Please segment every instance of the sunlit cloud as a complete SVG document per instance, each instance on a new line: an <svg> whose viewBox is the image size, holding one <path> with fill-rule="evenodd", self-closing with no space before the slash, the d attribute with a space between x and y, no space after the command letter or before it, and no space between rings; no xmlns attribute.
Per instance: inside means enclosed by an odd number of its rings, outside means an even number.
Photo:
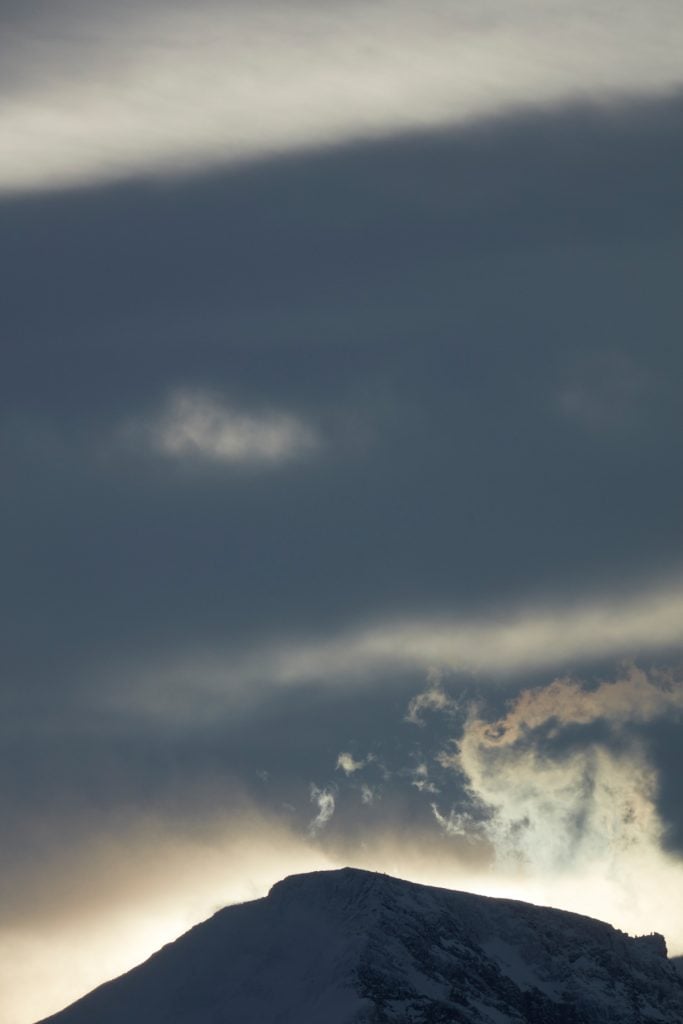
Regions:
<svg viewBox="0 0 683 1024"><path fill-rule="evenodd" d="M199 392L182 392L172 395L165 409L150 419L129 421L121 432L124 437L164 457L182 460L208 460L213 462L274 464L311 453L318 447L319 441L314 430L294 415L280 412L248 413L231 408L212 396Z"/></svg>
<svg viewBox="0 0 683 1024"><path fill-rule="evenodd" d="M448 833L479 831L492 843L501 861L513 860L553 872L574 864L577 858L615 857L644 843L657 849L663 834L655 809L656 775L637 739L620 736L619 749L588 737L564 751L556 744L568 726L587 726L599 721L614 733L631 724L640 724L683 711L683 683L667 676L653 678L633 666L623 678L589 689L572 679L556 680L543 688L522 691L503 718L490 723L474 707L453 750L440 753L440 765L458 770L481 815L445 817L434 808L438 822Z"/></svg>
<svg viewBox="0 0 683 1024"><path fill-rule="evenodd" d="M61 850L55 842L45 853L46 861L35 866L30 859L16 870L13 885L21 896L21 913L5 915L0 931L0 1020L5 1024L30 1024L70 1003L100 983L133 967L159 948L223 906L260 897L285 874L341 865L316 846L281 823L253 812L226 817L214 810L211 819L187 829L176 821L142 818L127 822L119 820L109 829L92 829L88 838Z"/></svg>
<svg viewBox="0 0 683 1024"><path fill-rule="evenodd" d="M351 754L347 752L341 752L337 758L336 767L344 772L348 776L362 769L366 765L366 760L355 760Z"/></svg>
<svg viewBox="0 0 683 1024"><path fill-rule="evenodd" d="M30 1024L58 1010L97 985L137 965L163 945L224 906L264 896L272 885L288 874L353 865L434 884L476 888L475 875L466 875L455 844L445 845L419 836L384 834L368 836L368 843L350 850L343 843L322 847L315 836L301 835L278 820L253 813L222 816L214 808L201 824L183 829L178 821L145 819L116 823L101 832L91 828L88 838L59 851L55 844L44 851L46 860L35 866L29 858L13 884L21 895L22 912L3 922L0 932L0 1020L5 1024Z"/></svg>
<svg viewBox="0 0 683 1024"><path fill-rule="evenodd" d="M521 692L506 716L492 725L480 722L476 727L482 729L482 740L492 748L511 746L530 732L551 724L551 734L568 725L585 725L603 719L614 729L628 723L645 723L670 714L683 711L683 684L669 673L661 672L649 675L633 665L624 677L616 681L603 682L594 689L587 689L576 680L569 678L555 680L546 687ZM475 730L475 722L470 722L470 731Z"/></svg>
<svg viewBox="0 0 683 1024"><path fill-rule="evenodd" d="M202 825L184 829L177 821L143 819L126 823L118 820L109 832L96 833L60 852L55 845L45 852L48 862L20 866L24 876L12 882L23 893L20 911L0 928L0 1018L4 1024L28 1024L55 1011L101 982L135 966L159 947L224 905L264 896L272 884L289 873L354 865L433 885L529 900L598 916L638 934L658 928L666 935L672 953L683 952L683 936L678 905L669 895L681 889L681 866L642 843L631 857L626 850L608 874L596 863L551 876L499 867L493 872L475 846L456 834L444 842L439 835L386 828L367 834L365 843L346 843L343 835L326 834L324 849L315 835L299 834L281 821L252 812L223 817L212 807ZM330 810L329 792L313 787L318 812Z"/></svg>
<svg viewBox="0 0 683 1024"><path fill-rule="evenodd" d="M222 164L305 147L465 121L522 106L665 92L683 82L680 55L683 39L683 19L678 4L654 0L645 8L634 0L544 4L536 0L490 1L476 5L438 0L419 5L400 0L334 5L300 1L289 5L200 2L189 8L175 2L110 5L94 2L87 5L63 1L41 16L17 18L3 34L3 75L6 97L0 112L0 189L44 188Z"/></svg>
<svg viewBox="0 0 683 1024"><path fill-rule="evenodd" d="M633 667L621 678L590 689L573 680L558 680L543 688L521 692L503 718L489 722L474 706L458 739L437 758L442 767L453 769L464 783L470 806L445 809L435 802L431 805L436 822L445 834L483 843L493 854L497 874L544 892L559 884L566 893L577 891L585 881L597 903L589 911L626 926L647 916L680 947L683 934L661 895L661 878L683 884L683 863L663 850L664 827L656 807L658 777L638 736L625 728L683 712L683 683L671 677L652 677ZM576 726L587 727L599 721L608 732L600 738L585 730L577 733ZM605 886L600 897L594 893L601 878ZM577 910L586 906L586 899L571 904Z"/></svg>

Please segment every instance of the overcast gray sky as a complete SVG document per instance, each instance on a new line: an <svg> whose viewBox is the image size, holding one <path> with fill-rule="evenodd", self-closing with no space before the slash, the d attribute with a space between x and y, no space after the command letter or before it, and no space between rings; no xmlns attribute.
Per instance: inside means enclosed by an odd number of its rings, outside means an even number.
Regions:
<svg viewBox="0 0 683 1024"><path fill-rule="evenodd" d="M346 5L195 2L3 2L0 8L0 160L2 559L0 1015L7 1024L28 1024L136 962L223 903L258 895L286 872L351 863L439 884L543 902L599 916L631 932L660 930L681 954L683 711L682 228L683 12L677 2L355 1Z"/></svg>

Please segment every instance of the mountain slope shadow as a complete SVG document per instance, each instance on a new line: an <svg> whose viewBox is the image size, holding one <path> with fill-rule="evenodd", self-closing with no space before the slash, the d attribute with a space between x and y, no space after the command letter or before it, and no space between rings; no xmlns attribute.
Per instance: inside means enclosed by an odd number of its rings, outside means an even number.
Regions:
<svg viewBox="0 0 683 1024"><path fill-rule="evenodd" d="M349 868L290 877L275 885L266 898L224 909L163 949L138 968L100 988L49 1019L50 1024L306 1024L578 1024L646 1024L679 1024L683 1017L683 978L667 955L663 937L654 935L632 938L602 922L568 912L425 886Z"/></svg>

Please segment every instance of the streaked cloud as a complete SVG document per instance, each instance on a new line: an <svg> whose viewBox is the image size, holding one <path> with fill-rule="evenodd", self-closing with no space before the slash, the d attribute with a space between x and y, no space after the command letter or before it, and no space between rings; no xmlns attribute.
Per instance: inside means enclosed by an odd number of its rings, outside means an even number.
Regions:
<svg viewBox="0 0 683 1024"><path fill-rule="evenodd" d="M121 433L134 443L141 444L152 452L173 459L208 460L215 462L275 464L310 453L318 447L319 439L314 430L294 415L278 412L249 413L231 408L212 396L199 392L180 391L172 395L165 409L151 419L129 421Z"/></svg>
<svg viewBox="0 0 683 1024"><path fill-rule="evenodd" d="M297 148L461 122L523 106L664 92L680 85L683 18L677 3L655 0L645 9L634 0L547 4L532 0L472 4L439 0L417 6L402 0L347 4L343 9L301 1L289 5L201 2L188 9L174 2L112 5L62 2L41 16L28 13L11 21L2 41L6 98L0 113L0 190L44 188L224 164Z"/></svg>
<svg viewBox="0 0 683 1024"><path fill-rule="evenodd" d="M636 651L648 651L682 644L683 590L672 588L641 593L628 600L615 596L611 601L591 602L544 612L530 611L497 616L494 620L412 620L362 629L322 643L274 649L259 670L275 680L288 683L319 678L347 677L359 673L382 672L393 667L418 667L438 663L450 670L515 672L561 662L584 661L605 656L625 657ZM407 712L415 718L425 707L442 708L449 700L438 687L430 687Z"/></svg>
<svg viewBox="0 0 683 1024"><path fill-rule="evenodd" d="M233 704L258 704L271 687L287 686L355 684L366 687L396 672L423 671L438 663L444 670L477 674L488 672L514 680L519 672L552 666L555 672L604 658L622 660L651 652L682 648L683 592L679 587L643 590L626 600L618 596L598 602L587 601L566 608L499 614L492 619L407 619L389 624L362 627L317 641L270 641L265 637L254 648L187 654L177 651L169 662L122 665L111 674L104 701L160 717L208 717ZM426 711L458 710L458 704L437 681L430 681L426 689L411 700L406 713L407 721L420 725ZM342 753L344 771L353 764ZM579 701L589 705L594 698L582 696ZM198 705L196 699L198 691L205 697Z"/></svg>
<svg viewBox="0 0 683 1024"><path fill-rule="evenodd" d="M511 673L553 664L582 663L599 657L627 657L635 653L682 646L681 623L683 619L683 589L673 587L643 591L625 599L621 595L600 601L588 601L565 608L498 614L491 620L406 619L395 623L362 628L322 642L275 648L250 664L250 658L243 662L246 671L284 683L320 679L347 678L368 673L382 673L395 668L420 668L437 664L454 671L488 671ZM442 708L448 699L437 686L431 686L407 712L416 719L425 708Z"/></svg>

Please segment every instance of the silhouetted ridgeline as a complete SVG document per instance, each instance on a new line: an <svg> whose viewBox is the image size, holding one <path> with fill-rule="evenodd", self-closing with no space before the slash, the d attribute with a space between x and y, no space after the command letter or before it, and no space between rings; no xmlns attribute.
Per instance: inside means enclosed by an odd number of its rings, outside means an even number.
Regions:
<svg viewBox="0 0 683 1024"><path fill-rule="evenodd" d="M276 884L265 898L224 909L151 957L147 962L48 1019L51 1024L312 1024L649 1024L683 1023L683 979L659 934L631 938L608 924L564 911L424 886L352 868L292 876Z"/></svg>

